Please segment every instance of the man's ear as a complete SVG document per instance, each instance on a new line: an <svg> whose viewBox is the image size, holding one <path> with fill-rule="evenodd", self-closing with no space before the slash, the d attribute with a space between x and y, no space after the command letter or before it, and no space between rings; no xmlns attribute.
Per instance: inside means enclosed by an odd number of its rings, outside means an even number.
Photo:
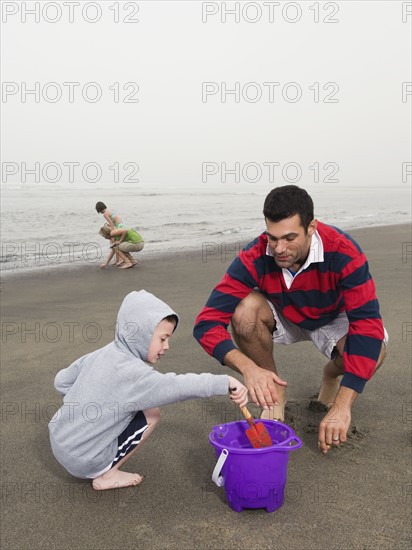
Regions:
<svg viewBox="0 0 412 550"><path fill-rule="evenodd" d="M308 227L308 235L311 236L314 234L317 228L318 221L315 219L313 219L310 223Z"/></svg>

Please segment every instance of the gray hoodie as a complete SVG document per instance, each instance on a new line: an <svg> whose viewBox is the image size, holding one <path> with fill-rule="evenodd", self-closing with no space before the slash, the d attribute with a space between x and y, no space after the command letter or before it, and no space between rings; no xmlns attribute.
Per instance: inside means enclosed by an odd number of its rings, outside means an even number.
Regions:
<svg viewBox="0 0 412 550"><path fill-rule="evenodd" d="M227 375L198 374L178 375L174 373L161 374L145 363L154 330L161 320L169 315L177 315L170 307L150 293L142 290L138 292L132 292L125 297L118 313L114 341L102 348L79 358L68 367L58 372L54 384L57 391L64 396L63 405L55 414L49 424L51 446L56 459L73 475L80 478L89 478L105 469L115 458L118 446L117 438L130 422L137 411L185 400L227 394L229 382Z"/></svg>

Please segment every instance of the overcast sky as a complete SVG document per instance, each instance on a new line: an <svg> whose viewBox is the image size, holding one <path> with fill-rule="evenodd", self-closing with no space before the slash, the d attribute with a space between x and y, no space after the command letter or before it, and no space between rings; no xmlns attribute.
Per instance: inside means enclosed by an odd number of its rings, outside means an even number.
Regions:
<svg viewBox="0 0 412 550"><path fill-rule="evenodd" d="M410 2L385 1L297 2L110 2L2 2L2 138L2 182L23 182L24 162L29 169L39 162L41 182L54 180L61 169L60 183L69 181L70 169L77 183L120 185L128 175L130 184L139 179L139 186L188 186L194 189L210 184L224 185L222 170L238 167L241 182L251 185L261 183L289 181L300 168L303 179L338 178L341 185L402 185L412 180L404 175L411 161L410 115L412 100L410 44L411 36L412 6ZM233 183L237 176L227 174L226 179ZM27 183L36 177L26 173Z"/></svg>

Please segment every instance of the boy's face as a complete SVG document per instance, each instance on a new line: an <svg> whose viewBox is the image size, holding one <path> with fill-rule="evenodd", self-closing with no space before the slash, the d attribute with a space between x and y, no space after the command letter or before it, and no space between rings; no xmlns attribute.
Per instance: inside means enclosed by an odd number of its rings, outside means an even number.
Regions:
<svg viewBox="0 0 412 550"><path fill-rule="evenodd" d="M166 320L162 320L157 326L153 334L150 345L148 353L147 361L152 364L155 364L165 353L169 348L169 340L175 328L175 324L171 322Z"/></svg>

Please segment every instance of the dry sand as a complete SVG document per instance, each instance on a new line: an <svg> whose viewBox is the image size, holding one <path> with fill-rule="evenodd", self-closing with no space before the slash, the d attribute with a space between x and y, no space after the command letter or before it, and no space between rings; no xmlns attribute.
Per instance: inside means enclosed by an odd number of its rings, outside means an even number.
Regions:
<svg viewBox="0 0 412 550"><path fill-rule="evenodd" d="M411 402L411 291L412 239L409 225L351 231L368 256L390 341L387 361L354 406L349 444L322 457L318 451L316 428L323 414L307 409L311 397L318 390L324 358L308 343L275 349L280 373L289 382L287 418L303 441L303 448L290 455L287 490L283 507L270 515L262 509L235 513L225 504L224 491L210 482L215 460L207 435L215 424L241 419L236 407L225 398L199 400L163 407L161 424L151 438L125 468L146 476L140 487L95 493L88 482L73 478L58 465L49 448L47 422L61 402L52 385L56 372L80 356L111 341L117 310L124 296L131 290L147 289L166 301L181 315L182 323L172 341L171 349L159 365L159 371L221 373L223 369L198 346L191 334L195 317L234 255L229 252L202 258L202 250L186 255L144 259L138 267L120 272L114 268L99 272L95 265L3 277L2 290L2 358L1 375L2 397L1 439L2 505L1 540L3 549L69 549L159 548L237 549L410 548L412 483L410 477L412 407Z"/></svg>

